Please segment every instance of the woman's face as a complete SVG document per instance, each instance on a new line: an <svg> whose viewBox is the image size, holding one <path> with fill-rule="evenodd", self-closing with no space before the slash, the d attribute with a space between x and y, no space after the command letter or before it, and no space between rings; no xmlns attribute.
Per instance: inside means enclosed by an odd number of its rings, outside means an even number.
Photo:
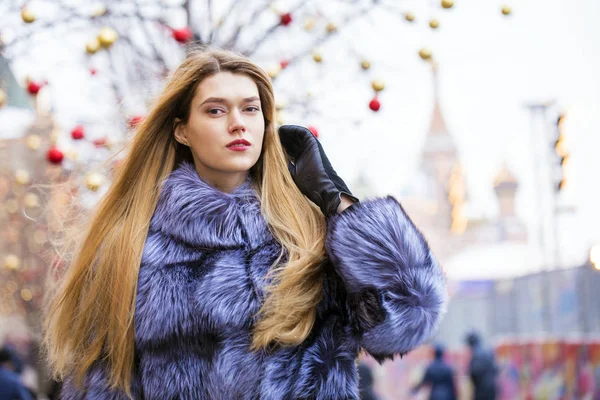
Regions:
<svg viewBox="0 0 600 400"><path fill-rule="evenodd" d="M261 153L265 126L258 89L254 81L246 75L227 72L220 72L203 80L197 87L191 105L189 120L186 124L180 124L175 131L177 141L191 148L196 169L200 177L213 184L223 180L240 182L245 179L248 171L257 161Z"/></svg>

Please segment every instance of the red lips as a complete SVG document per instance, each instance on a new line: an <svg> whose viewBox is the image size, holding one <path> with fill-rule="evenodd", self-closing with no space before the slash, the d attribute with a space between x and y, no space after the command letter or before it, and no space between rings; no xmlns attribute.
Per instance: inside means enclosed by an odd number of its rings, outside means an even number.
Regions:
<svg viewBox="0 0 600 400"><path fill-rule="evenodd" d="M248 146L252 145L247 141L243 139L238 139L229 143L226 147L229 147L237 145Z"/></svg>

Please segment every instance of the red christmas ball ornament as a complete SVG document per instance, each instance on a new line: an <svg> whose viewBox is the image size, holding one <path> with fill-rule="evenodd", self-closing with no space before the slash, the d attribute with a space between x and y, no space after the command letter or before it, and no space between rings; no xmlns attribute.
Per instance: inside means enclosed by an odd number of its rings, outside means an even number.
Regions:
<svg viewBox="0 0 600 400"><path fill-rule="evenodd" d="M85 131L83 126L79 125L78 125L74 127L71 132L71 135L74 140L80 140L84 138L85 136Z"/></svg>
<svg viewBox="0 0 600 400"><path fill-rule="evenodd" d="M90 68L89 71L91 75L96 75L97 71L95 68Z"/></svg>
<svg viewBox="0 0 600 400"><path fill-rule="evenodd" d="M381 104L377 97L375 97L370 101L369 106L369 107L371 110L376 112L380 110Z"/></svg>
<svg viewBox="0 0 600 400"><path fill-rule="evenodd" d="M50 163L55 164L59 164L63 161L64 155L62 151L55 147L53 147L48 150L47 155L47 159Z"/></svg>
<svg viewBox="0 0 600 400"><path fill-rule="evenodd" d="M292 18L291 13L288 12L288 13L281 14L280 19L280 24L286 26L287 26L292 22Z"/></svg>
<svg viewBox="0 0 600 400"><path fill-rule="evenodd" d="M33 95L37 95L42 86L43 85L33 81L29 81L27 88L28 92Z"/></svg>
<svg viewBox="0 0 600 400"><path fill-rule="evenodd" d="M181 43L185 43L189 41L193 37L193 33L191 29L188 27L184 27L186 28L177 29L173 29L172 32L173 37L177 42Z"/></svg>
<svg viewBox="0 0 600 400"><path fill-rule="evenodd" d="M106 146L108 142L106 137L102 137L104 138L99 138L92 141L94 142L92 142L96 148L97 146L97 148Z"/></svg>
<svg viewBox="0 0 600 400"><path fill-rule="evenodd" d="M289 64L289 61L286 59L282 59L280 62L281 69L285 69Z"/></svg>
<svg viewBox="0 0 600 400"><path fill-rule="evenodd" d="M130 128L134 128L140 123L144 120L144 116L141 116L137 115L139 116L134 116L129 119L128 123Z"/></svg>
<svg viewBox="0 0 600 400"><path fill-rule="evenodd" d="M309 125L308 128L311 133L317 138L318 138L319 134L317 128L311 125Z"/></svg>

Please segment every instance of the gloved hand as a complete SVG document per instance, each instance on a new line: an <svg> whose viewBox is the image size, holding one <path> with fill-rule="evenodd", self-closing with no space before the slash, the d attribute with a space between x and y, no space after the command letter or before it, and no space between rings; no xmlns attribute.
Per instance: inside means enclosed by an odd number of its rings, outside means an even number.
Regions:
<svg viewBox="0 0 600 400"><path fill-rule="evenodd" d="M342 179L336 173L332 167L320 143L307 128L294 125L284 125L279 128L279 135L283 147L290 159L289 169L294 181L302 193L318 206L326 217L335 215L341 200L341 195L345 194L355 202L359 202L357 198L353 196Z"/></svg>

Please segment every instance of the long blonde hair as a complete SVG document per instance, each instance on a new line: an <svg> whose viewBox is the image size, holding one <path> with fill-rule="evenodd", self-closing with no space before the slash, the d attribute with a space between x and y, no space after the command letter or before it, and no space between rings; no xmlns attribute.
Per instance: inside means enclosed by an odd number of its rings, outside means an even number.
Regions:
<svg viewBox="0 0 600 400"><path fill-rule="evenodd" d="M81 384L88 369L98 360L105 361L111 387L125 391L129 396L134 362L134 316L139 268L150 221L156 207L162 183L181 162L192 160L190 149L175 142L173 133L176 117L185 123L189 119L190 105L197 85L204 79L221 71L244 74L255 81L260 95L265 122L265 135L261 157L251 171L260 196L262 212L275 238L280 242L287 261L284 266L272 266L273 279L253 332L252 350L259 349L271 344L294 345L301 343L311 331L322 292L322 263L324 259L325 220L319 210L302 195L295 185L287 168L287 159L280 143L274 121L275 111L273 89L265 72L242 56L226 51L193 51L172 75L156 104L138 128L126 158L107 193L101 201L65 275L49 301L46 312L44 342L54 376L61 379L71 375L77 384Z"/></svg>

